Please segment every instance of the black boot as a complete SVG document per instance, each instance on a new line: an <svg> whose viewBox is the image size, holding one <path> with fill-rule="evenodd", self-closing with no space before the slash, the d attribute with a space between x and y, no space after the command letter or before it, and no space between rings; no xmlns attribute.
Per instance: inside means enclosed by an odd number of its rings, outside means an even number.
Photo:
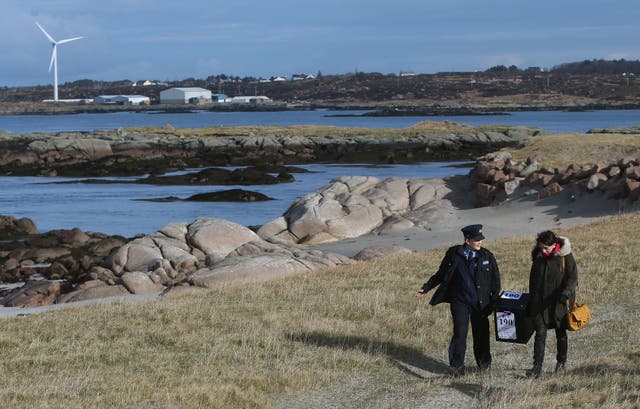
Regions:
<svg viewBox="0 0 640 409"><path fill-rule="evenodd" d="M535 378L536 379L540 377L541 372L542 368L542 364L540 363L534 363L534 365L530 371L527 371L527 376L531 378Z"/></svg>
<svg viewBox="0 0 640 409"><path fill-rule="evenodd" d="M555 373L562 372L564 371L565 367L565 363L563 362L557 362L555 369Z"/></svg>

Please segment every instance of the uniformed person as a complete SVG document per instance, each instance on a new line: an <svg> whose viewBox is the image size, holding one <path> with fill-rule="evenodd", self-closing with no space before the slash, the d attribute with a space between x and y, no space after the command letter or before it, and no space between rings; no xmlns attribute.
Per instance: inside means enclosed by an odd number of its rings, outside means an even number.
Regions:
<svg viewBox="0 0 640 409"><path fill-rule="evenodd" d="M432 289L438 286L430 301L431 306L444 302L449 303L453 324L453 334L449 346L449 357L450 373L455 376L464 374L464 363L469 322L471 322L475 360L480 370L489 369L491 365L489 317L498 299L501 287L499 269L494 255L488 250L482 247L483 240L482 225L474 224L461 229L464 236L464 244L450 247L447 251L438 270L423 286L416 295L419 299Z"/></svg>

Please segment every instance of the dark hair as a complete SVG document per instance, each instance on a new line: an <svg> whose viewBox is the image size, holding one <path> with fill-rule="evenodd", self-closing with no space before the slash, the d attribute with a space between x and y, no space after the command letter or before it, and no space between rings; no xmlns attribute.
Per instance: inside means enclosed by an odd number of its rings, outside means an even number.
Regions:
<svg viewBox="0 0 640 409"><path fill-rule="evenodd" d="M537 244L543 244L547 246L552 245L557 243L561 243L561 239L552 231L548 230L540 233L538 235L536 240Z"/></svg>

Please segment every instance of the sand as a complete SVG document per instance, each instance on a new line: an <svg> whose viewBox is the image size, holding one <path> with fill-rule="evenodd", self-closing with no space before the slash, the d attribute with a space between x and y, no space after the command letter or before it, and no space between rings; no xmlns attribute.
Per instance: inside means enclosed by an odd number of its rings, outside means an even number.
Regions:
<svg viewBox="0 0 640 409"><path fill-rule="evenodd" d="M488 246L492 240L514 237L531 236L533 241L536 234L542 231L585 225L603 217L608 217L640 210L638 204L625 203L624 207L618 200L607 199L602 192L586 193L573 199L568 192L562 192L555 196L539 200L532 196L525 196L490 207L467 209L455 209L424 228L415 227L403 230L387 230L337 242L315 246L318 250L335 252L351 257L368 246L389 246L394 245L420 251L463 243L461 228L471 224L482 224L485 242Z"/></svg>

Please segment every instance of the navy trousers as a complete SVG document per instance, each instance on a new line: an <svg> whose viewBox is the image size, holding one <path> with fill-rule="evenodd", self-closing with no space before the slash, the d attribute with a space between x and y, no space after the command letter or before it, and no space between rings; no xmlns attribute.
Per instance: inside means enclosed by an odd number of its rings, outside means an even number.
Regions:
<svg viewBox="0 0 640 409"><path fill-rule="evenodd" d="M454 369L459 369L464 366L464 362L466 350L466 340L468 332L469 322L471 322L474 354L476 362L479 368L483 369L488 368L491 364L489 319L476 309L461 303L451 302L450 307L453 323L453 335L449 347L449 366Z"/></svg>

